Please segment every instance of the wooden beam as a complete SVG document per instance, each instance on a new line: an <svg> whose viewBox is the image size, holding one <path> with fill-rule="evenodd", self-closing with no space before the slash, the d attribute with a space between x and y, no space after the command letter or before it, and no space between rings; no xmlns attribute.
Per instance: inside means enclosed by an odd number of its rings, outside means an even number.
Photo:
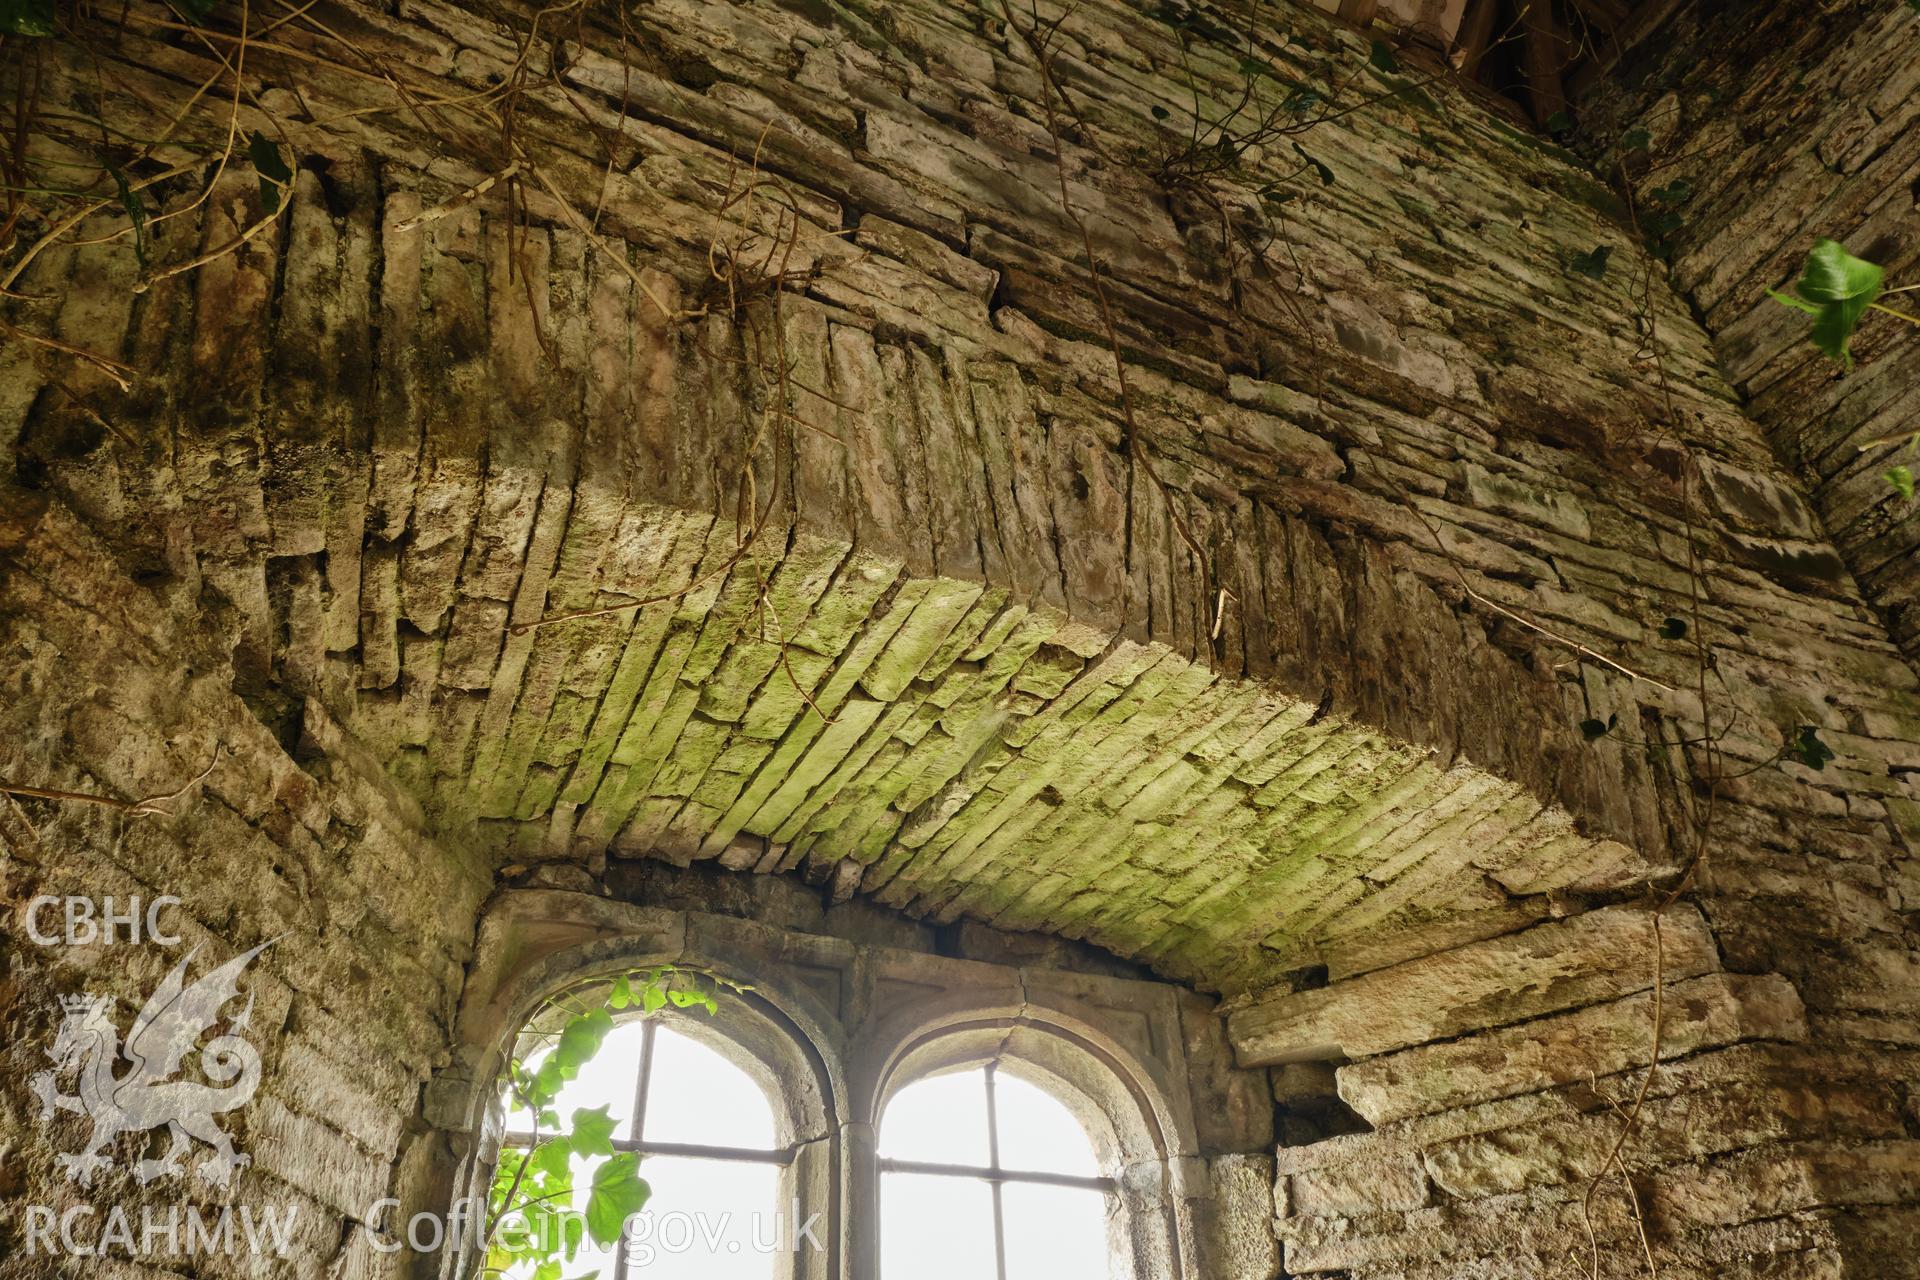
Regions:
<svg viewBox="0 0 1920 1280"><path fill-rule="evenodd" d="M1570 0L1572 7L1580 12L1588 21L1610 33L1625 25L1631 17L1631 10L1623 0Z"/></svg>
<svg viewBox="0 0 1920 1280"><path fill-rule="evenodd" d="M1470 0L1462 20L1454 45L1455 61L1462 74L1470 78L1476 77L1492 43L1495 22L1499 14L1501 0Z"/></svg>
<svg viewBox="0 0 1920 1280"><path fill-rule="evenodd" d="M1581 97L1617 65L1624 55L1652 35L1685 4L1687 0L1645 0L1631 9L1629 20L1614 32L1614 42L1600 56L1586 62L1573 76L1570 87L1575 98Z"/></svg>
<svg viewBox="0 0 1920 1280"><path fill-rule="evenodd" d="M1567 63L1566 42L1552 16L1550 0L1524 0L1524 69L1531 109L1536 123L1544 127L1549 120L1566 109L1567 98L1562 79Z"/></svg>

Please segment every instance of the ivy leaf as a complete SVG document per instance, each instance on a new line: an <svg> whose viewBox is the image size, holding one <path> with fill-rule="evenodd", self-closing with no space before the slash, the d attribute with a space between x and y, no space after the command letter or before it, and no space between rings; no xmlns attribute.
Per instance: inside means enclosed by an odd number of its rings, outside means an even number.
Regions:
<svg viewBox="0 0 1920 1280"><path fill-rule="evenodd" d="M608 1006L615 1011L623 1010L635 1002L628 974L621 974L616 978L608 999Z"/></svg>
<svg viewBox="0 0 1920 1280"><path fill-rule="evenodd" d="M1628 152L1644 151L1650 146L1651 138L1648 130L1641 128L1635 128L1622 136L1620 143L1622 149Z"/></svg>
<svg viewBox="0 0 1920 1280"><path fill-rule="evenodd" d="M1647 229L1656 236L1666 236L1683 225L1684 220L1678 212L1671 210L1664 210L1647 219Z"/></svg>
<svg viewBox="0 0 1920 1280"><path fill-rule="evenodd" d="M1390 47L1384 41L1374 40L1370 46L1369 64L1378 71L1389 74L1396 74L1401 70L1401 66Z"/></svg>
<svg viewBox="0 0 1920 1280"><path fill-rule="evenodd" d="M1322 95L1317 91L1306 86L1294 85L1282 104L1283 109L1295 115L1301 115L1311 110L1322 101Z"/></svg>
<svg viewBox="0 0 1920 1280"><path fill-rule="evenodd" d="M122 207L128 215L134 235L134 248L137 261L143 269L148 265L145 209L139 194L130 184L125 173L119 167L109 164L105 167L115 183Z"/></svg>
<svg viewBox="0 0 1920 1280"><path fill-rule="evenodd" d="M1586 741L1591 742L1603 737L1617 725L1618 715L1612 715L1604 722L1596 718L1588 718L1581 721L1579 727Z"/></svg>
<svg viewBox="0 0 1920 1280"><path fill-rule="evenodd" d="M1668 640L1680 640L1686 636L1688 629L1687 623L1682 619L1674 617L1668 617L1660 625L1658 632L1661 637Z"/></svg>
<svg viewBox="0 0 1920 1280"><path fill-rule="evenodd" d="M1920 15L1920 0L1906 0L1908 6L1916 15Z"/></svg>
<svg viewBox="0 0 1920 1280"><path fill-rule="evenodd" d="M280 147L258 130L251 135L248 147L248 154L259 176L262 210L268 217L278 212L284 195L291 187L292 171L281 154Z"/></svg>
<svg viewBox="0 0 1920 1280"><path fill-rule="evenodd" d="M1864 313L1880 295L1885 272L1877 265L1852 256L1837 242L1821 238L1810 252L1792 297L1771 290L1768 294L1777 301L1814 316L1813 342L1826 355L1851 369L1850 339Z"/></svg>
<svg viewBox="0 0 1920 1280"><path fill-rule="evenodd" d="M1240 73L1251 79L1257 79L1267 74L1269 69L1266 64L1256 59L1244 58L1239 61L1238 66Z"/></svg>
<svg viewBox="0 0 1920 1280"><path fill-rule="evenodd" d="M1574 272L1598 280L1605 276L1612 247L1607 245L1599 245L1589 252L1572 255L1569 265Z"/></svg>
<svg viewBox="0 0 1920 1280"><path fill-rule="evenodd" d="M1569 112L1563 108L1552 113L1546 121L1544 127L1549 134L1557 135L1572 131L1575 125L1574 119Z"/></svg>
<svg viewBox="0 0 1920 1280"><path fill-rule="evenodd" d="M553 1267L552 1276L557 1278L562 1261L572 1262L587 1234L586 1224L570 1210L571 1186L566 1201L532 1201L524 1206L528 1240L527 1245L520 1253L521 1258L536 1262L538 1268Z"/></svg>
<svg viewBox="0 0 1920 1280"><path fill-rule="evenodd" d="M572 1151L569 1141L555 1139L543 1143L534 1151L528 1164L529 1173L540 1176L542 1184L549 1180L561 1180L567 1178Z"/></svg>
<svg viewBox="0 0 1920 1280"><path fill-rule="evenodd" d="M566 1083L566 1079L556 1055L549 1054L531 1078L527 1091L536 1103L552 1099Z"/></svg>
<svg viewBox="0 0 1920 1280"><path fill-rule="evenodd" d="M1836 758L1834 752L1818 737L1816 727L1809 725L1802 725L1788 747L1788 754L1814 770L1823 770L1827 762Z"/></svg>
<svg viewBox="0 0 1920 1280"><path fill-rule="evenodd" d="M1903 499L1911 501L1915 494L1915 478L1910 468L1905 465L1897 465L1885 472L1885 477L1893 488Z"/></svg>
<svg viewBox="0 0 1920 1280"><path fill-rule="evenodd" d="M1293 142L1293 148L1303 161L1314 169L1323 185L1332 186L1335 181L1335 176L1332 170L1325 164L1307 152L1298 142Z"/></svg>
<svg viewBox="0 0 1920 1280"><path fill-rule="evenodd" d="M656 1012L665 1006L667 1002L667 996L657 980L649 982L642 994L642 1007L644 1012L650 1014Z"/></svg>
<svg viewBox="0 0 1920 1280"><path fill-rule="evenodd" d="M696 1007L702 1008L711 1013L717 1012L717 1003L711 994L698 990L675 990L668 993L670 999L675 1008L683 1010Z"/></svg>
<svg viewBox="0 0 1920 1280"><path fill-rule="evenodd" d="M599 1247L610 1247L618 1241L626 1219L642 1209L650 1197L650 1187L638 1174L639 1154L629 1152L614 1156L595 1170L584 1217L588 1234Z"/></svg>
<svg viewBox="0 0 1920 1280"><path fill-rule="evenodd" d="M1688 181L1682 178L1676 179L1664 186L1654 189L1651 194L1656 201L1668 204L1680 204L1689 199L1693 193L1693 189Z"/></svg>
<svg viewBox="0 0 1920 1280"><path fill-rule="evenodd" d="M496 1192L504 1195L504 1188L511 1185L519 1173L520 1167L527 1161L529 1154L526 1150L508 1147L501 1150L495 1173Z"/></svg>
<svg viewBox="0 0 1920 1280"><path fill-rule="evenodd" d="M1836 241L1821 239L1811 250L1796 288L1798 295L1816 303L1849 301L1871 292L1876 296L1884 275L1880 267L1851 255Z"/></svg>
<svg viewBox="0 0 1920 1280"><path fill-rule="evenodd" d="M609 1012L603 1008L574 1017L564 1027L549 1060L556 1065L564 1079L572 1080L584 1065L591 1060L612 1028L612 1020Z"/></svg>
<svg viewBox="0 0 1920 1280"><path fill-rule="evenodd" d="M1158 121L1165 121L1170 119L1171 113L1166 107L1158 104L1152 104L1149 109L1153 118Z"/></svg>
<svg viewBox="0 0 1920 1280"><path fill-rule="evenodd" d="M169 0L169 2L195 25L203 25L208 21L217 5L217 0Z"/></svg>
<svg viewBox="0 0 1920 1280"><path fill-rule="evenodd" d="M592 1109L581 1108L574 1111L570 1145L573 1153L585 1157L613 1154L612 1138L618 1122L610 1117L610 1105Z"/></svg>
<svg viewBox="0 0 1920 1280"><path fill-rule="evenodd" d="M0 0L0 32L31 37L46 37L55 34L56 16L54 0Z"/></svg>

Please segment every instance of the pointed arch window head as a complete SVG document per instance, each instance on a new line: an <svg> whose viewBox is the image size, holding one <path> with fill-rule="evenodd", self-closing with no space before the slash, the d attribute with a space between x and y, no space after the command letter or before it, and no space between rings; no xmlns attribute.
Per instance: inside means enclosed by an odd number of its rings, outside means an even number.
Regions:
<svg viewBox="0 0 1920 1280"><path fill-rule="evenodd" d="M1091 1135L1069 1106L1045 1088L991 1063L921 1078L901 1088L887 1104L880 1132L883 1280L1110 1280L1114 1259L1109 1224L1117 1210L1116 1183L1104 1172Z"/></svg>

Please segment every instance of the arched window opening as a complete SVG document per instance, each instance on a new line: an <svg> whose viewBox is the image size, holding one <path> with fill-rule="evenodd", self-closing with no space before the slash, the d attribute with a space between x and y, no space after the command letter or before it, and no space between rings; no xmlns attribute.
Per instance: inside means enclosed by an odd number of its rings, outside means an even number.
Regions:
<svg viewBox="0 0 1920 1280"><path fill-rule="evenodd" d="M1115 1271L1110 1222L1118 1210L1116 1181L1104 1172L1089 1131L1066 1103L1037 1084L990 1063L922 1078L901 1088L887 1104L880 1133L882 1279L892 1280L1110 1280Z"/></svg>
<svg viewBox="0 0 1920 1280"><path fill-rule="evenodd" d="M619 1245L601 1251L586 1239L564 1275L596 1269L605 1280L780 1280L784 1247L783 1195L797 1148L783 1139L767 1087L731 1056L676 1026L673 1015L663 1014L619 1023L607 1036L600 1050L561 1092L555 1110L565 1118L579 1108L604 1108L615 1123L612 1142L615 1152L640 1152L641 1174L653 1191L650 1199ZM526 1148L535 1136L530 1113L516 1106L507 1113L505 1143ZM604 1159L573 1158L575 1209L584 1210L594 1171Z"/></svg>

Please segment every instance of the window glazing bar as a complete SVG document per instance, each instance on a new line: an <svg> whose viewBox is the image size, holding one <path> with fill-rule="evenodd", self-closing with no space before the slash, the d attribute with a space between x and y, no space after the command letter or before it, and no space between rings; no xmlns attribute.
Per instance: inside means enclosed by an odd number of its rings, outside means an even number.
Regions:
<svg viewBox="0 0 1920 1280"><path fill-rule="evenodd" d="M1023 1183L1057 1186L1111 1193L1117 1190L1117 1181L1109 1177L1062 1174L1033 1171L998 1170L974 1166L882 1158L879 1163L882 1173L903 1173L972 1178L993 1183Z"/></svg>

